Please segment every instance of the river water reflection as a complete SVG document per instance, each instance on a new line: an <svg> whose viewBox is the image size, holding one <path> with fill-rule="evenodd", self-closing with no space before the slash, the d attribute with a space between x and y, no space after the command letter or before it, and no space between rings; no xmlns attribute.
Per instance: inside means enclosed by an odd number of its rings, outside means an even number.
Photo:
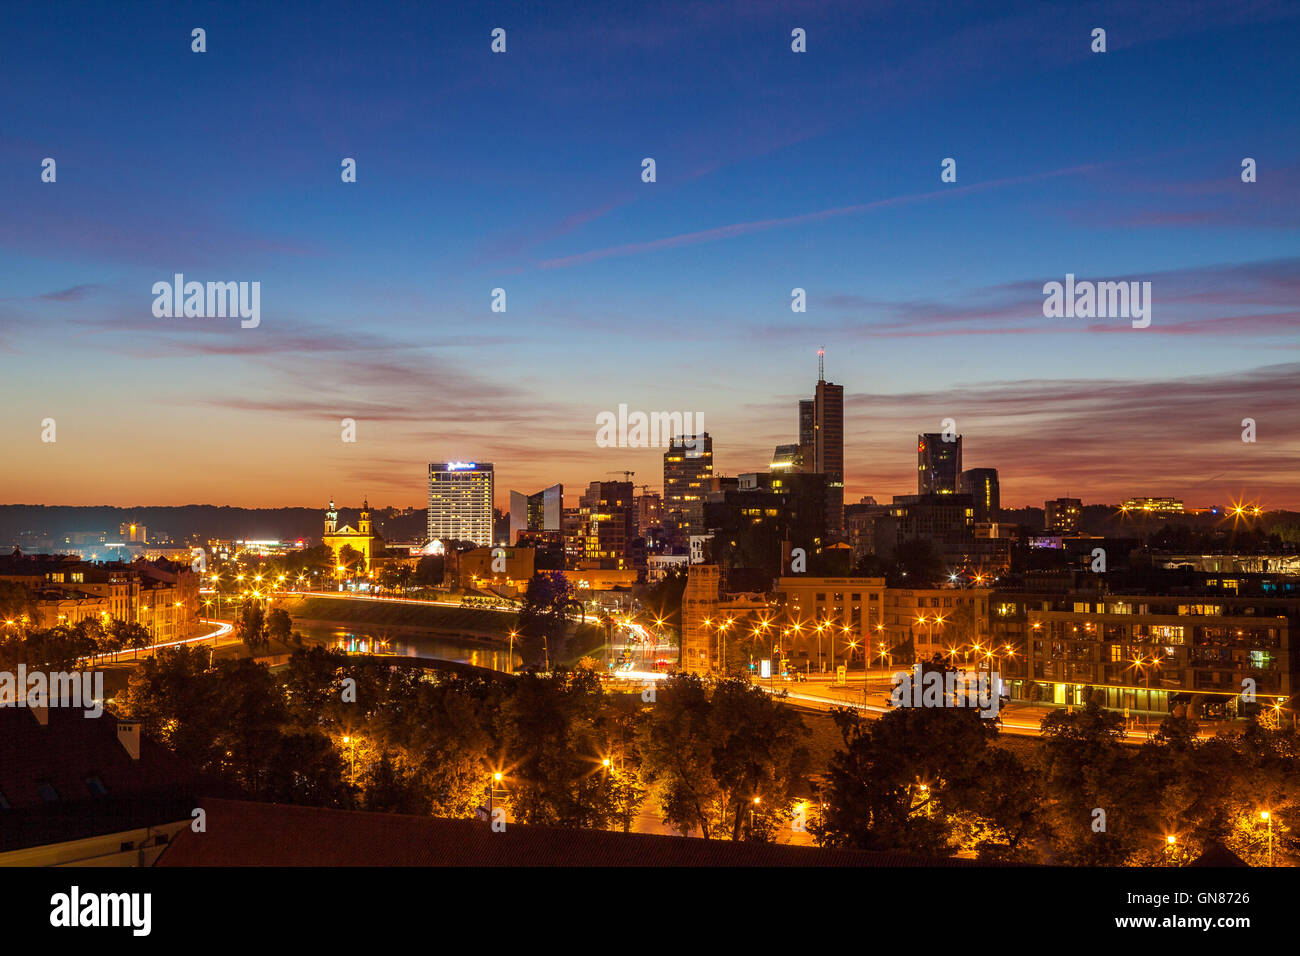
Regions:
<svg viewBox="0 0 1300 956"><path fill-rule="evenodd" d="M454 637L429 636L379 627L343 627L296 622L293 627L309 643L319 644L351 654L383 654L454 661L502 671L514 670L507 666L507 646L458 640ZM522 659L516 650L513 665L518 666Z"/></svg>

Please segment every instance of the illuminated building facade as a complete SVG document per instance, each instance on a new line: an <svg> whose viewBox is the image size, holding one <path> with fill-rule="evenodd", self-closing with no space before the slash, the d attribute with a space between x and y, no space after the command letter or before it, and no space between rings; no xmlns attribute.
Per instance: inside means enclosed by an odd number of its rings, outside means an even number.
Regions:
<svg viewBox="0 0 1300 956"><path fill-rule="evenodd" d="M1051 704L1080 706L1091 699L1107 708L1161 714L1179 711L1193 718L1236 716L1283 700L1295 692L1297 664L1291 644L1300 618L1300 597L1271 597L1223 590L1240 582L1210 577L1204 582L1211 587L1189 588L1187 594L1110 594L1081 588L1051 593L999 591L993 596L990 618L995 643L1018 643L1024 650L1021 666L1008 669L1012 698ZM1255 702L1243 705L1242 688L1253 687Z"/></svg>
<svg viewBox="0 0 1300 956"><path fill-rule="evenodd" d="M991 590L982 588L965 588L888 589L885 594L882 632L873 649L877 664L882 651L879 645L885 644L886 663L890 666L931 660L937 653L953 664L970 663L974 645L988 646L988 615ZM979 664L987 666L987 661L981 657ZM1000 659L995 665L996 670L1002 665Z"/></svg>
<svg viewBox="0 0 1300 956"><path fill-rule="evenodd" d="M591 482L579 501L579 513L577 570L627 570L637 566L633 546L636 536L636 512L633 500L633 487L631 481Z"/></svg>
<svg viewBox="0 0 1300 956"><path fill-rule="evenodd" d="M560 532L562 525L563 499L563 485L555 484L534 494L528 495L514 491L510 492L510 542L517 543L520 534L525 531L547 531Z"/></svg>
<svg viewBox="0 0 1300 956"><path fill-rule="evenodd" d="M647 536L652 529L661 527L663 522L663 502L661 494L645 491L635 498L637 534L643 537Z"/></svg>
<svg viewBox="0 0 1300 956"><path fill-rule="evenodd" d="M1126 499L1121 506L1121 511L1125 513L1141 513L1167 516L1180 515L1184 514L1184 504L1182 500L1170 497L1136 497Z"/></svg>
<svg viewBox="0 0 1300 956"><path fill-rule="evenodd" d="M342 548L350 547L363 557L360 566L352 570L363 572L370 570L374 559L384 550L384 544L381 538L373 533L371 515L367 500L364 501L358 518L358 527L353 529L350 525L338 526L338 514L334 501L331 500L326 515L322 543L330 548L336 562L340 561Z"/></svg>
<svg viewBox="0 0 1300 956"><path fill-rule="evenodd" d="M1046 530L1052 534L1067 535L1074 534L1079 530L1082 514L1082 503L1080 499L1068 498L1060 498L1045 502L1045 522Z"/></svg>
<svg viewBox="0 0 1300 956"><path fill-rule="evenodd" d="M960 475L960 493L971 496L975 510L975 519L977 523L996 522L1000 511L1000 488L997 470L992 468L976 468L962 471Z"/></svg>
<svg viewBox="0 0 1300 956"><path fill-rule="evenodd" d="M954 495L960 493L960 477L962 469L962 439L960 435L951 436L953 440L945 441L943 433L926 433L918 435L918 495Z"/></svg>
<svg viewBox="0 0 1300 956"><path fill-rule="evenodd" d="M673 437L664 456L664 518L684 536L703 532L703 504L707 486L713 475L713 452L711 436L706 432L700 435Z"/></svg>
<svg viewBox="0 0 1300 956"><path fill-rule="evenodd" d="M813 452L811 445L795 445L787 444L777 446L774 451L769 468L773 472L801 473L812 470Z"/></svg>
<svg viewBox="0 0 1300 956"><path fill-rule="evenodd" d="M429 539L469 541L479 546L490 546L493 542L494 471L492 463L453 461L432 463L428 466L429 498L427 531Z"/></svg>
<svg viewBox="0 0 1300 956"><path fill-rule="evenodd" d="M865 647L874 649L882 629L884 610L885 579L869 577L815 577L792 575L778 578L777 593L783 610L778 618L782 643L789 659L843 663L848 659L861 660Z"/></svg>

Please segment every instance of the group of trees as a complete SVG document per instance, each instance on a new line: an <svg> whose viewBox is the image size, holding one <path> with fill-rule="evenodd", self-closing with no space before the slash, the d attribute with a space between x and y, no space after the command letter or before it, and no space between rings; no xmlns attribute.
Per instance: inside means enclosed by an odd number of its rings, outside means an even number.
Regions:
<svg viewBox="0 0 1300 956"><path fill-rule="evenodd" d="M543 675L527 673L510 681L423 672L314 647L295 650L286 668L276 673L250 659L209 661L207 653L179 646L146 661L135 671L119 708L204 773L220 776L257 799L456 817L472 816L485 802L495 773L502 774L496 797L509 805L511 818L523 823L628 830L651 788L662 819L678 829L712 838L766 840L788 820L800 786L806 785L808 752L800 743L805 729L792 711L740 680L705 683L695 676L675 676L661 684L651 702L636 693L609 693L590 666Z"/></svg>
<svg viewBox="0 0 1300 956"><path fill-rule="evenodd" d="M526 664L538 666L563 659L571 625L570 610L582 607L571 584L562 572L550 571L535 574L526 587L515 628L518 649Z"/></svg>
<svg viewBox="0 0 1300 956"><path fill-rule="evenodd" d="M135 653L153 643L149 632L142 624L114 619L86 618L73 625L62 624L47 628L27 626L18 618L12 624L0 622L0 668L11 669L21 663L32 669L55 671L68 671L76 669L83 658L111 656L115 659L128 649Z"/></svg>
<svg viewBox="0 0 1300 956"><path fill-rule="evenodd" d="M318 647L296 650L285 670L276 673L248 658L209 663L207 655L180 646L147 661L134 673L120 708L201 771L223 777L257 799L453 817L469 817L486 802L493 775L499 772L514 820L573 827L627 828L641 801L638 723L643 715L637 698L605 694L596 675L587 669L507 681L438 674L347 656Z"/></svg>
<svg viewBox="0 0 1300 956"><path fill-rule="evenodd" d="M1139 747L1125 745L1123 717L1092 704L1075 712L1053 711L1043 720L1043 739L1027 761L997 743L997 726L965 707L899 709L871 722L850 711L835 712L845 746L832 758L822 793L827 812L811 827L824 845L946 856L965 849L983 859L1073 865L1158 865L1187 863L1212 843L1222 844L1252 864L1267 864L1270 826L1276 863L1293 862L1300 852L1300 739L1294 731L1252 723L1240 736L1199 739L1193 723L1169 716L1151 741Z"/></svg>
<svg viewBox="0 0 1300 956"><path fill-rule="evenodd" d="M655 784L662 818L681 832L729 839L770 840L778 827L789 824L800 786L806 784L809 752L801 743L806 731L797 714L743 679L727 679L707 684L695 675L673 675L656 687L656 702L649 711L643 739L646 780Z"/></svg>
<svg viewBox="0 0 1300 956"><path fill-rule="evenodd" d="M248 598L241 604L234 621L235 633L253 656L267 648L272 641L287 642L292 634L292 618L285 609L277 607L266 609L262 601L256 598Z"/></svg>
<svg viewBox="0 0 1300 956"><path fill-rule="evenodd" d="M705 838L765 841L802 819L820 845L938 856L966 853L985 860L1083 865L1183 864L1217 841L1255 865L1268 862L1269 845L1278 864L1300 860L1300 736L1261 717L1238 736L1201 739L1187 719L1169 717L1149 743L1126 745L1122 717L1093 705L1047 715L1041 740L1007 745L995 722L963 707L904 708L872 720L847 709L833 712L841 743L822 772L810 763L808 729L797 713L742 679L709 680L674 674L644 693L610 692L590 664L544 674L526 672L514 680L429 672L313 647L296 649L285 669L275 672L250 659L211 661L205 650L178 646L141 662L116 707L201 770L228 780L255 799L455 817L472 816L493 787L515 821L569 827L628 829L646 799L667 825ZM248 606L246 627L265 635L269 617Z"/></svg>

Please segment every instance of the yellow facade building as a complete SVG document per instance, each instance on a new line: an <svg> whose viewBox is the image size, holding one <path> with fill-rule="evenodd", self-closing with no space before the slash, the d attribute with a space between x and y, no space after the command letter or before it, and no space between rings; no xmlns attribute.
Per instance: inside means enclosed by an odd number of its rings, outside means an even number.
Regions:
<svg viewBox="0 0 1300 956"><path fill-rule="evenodd" d="M373 560L384 550L384 543L382 538L373 533L368 500L364 501L359 516L357 529L348 525L338 528L338 513L332 499L326 514L324 534L321 541L331 549L337 563L340 559L340 552L347 545L361 555L363 560L357 571L363 572L371 569Z"/></svg>

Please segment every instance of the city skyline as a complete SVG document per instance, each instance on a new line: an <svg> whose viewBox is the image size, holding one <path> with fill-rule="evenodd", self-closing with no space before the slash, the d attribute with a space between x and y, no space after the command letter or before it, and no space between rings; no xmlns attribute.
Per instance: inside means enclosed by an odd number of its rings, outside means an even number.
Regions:
<svg viewBox="0 0 1300 956"><path fill-rule="evenodd" d="M154 11L85 11L78 31L20 9L0 46L13 78L1 176L0 338L9 393L0 484L7 503L280 507L362 498L417 506L431 460L494 461L501 509L510 488L580 487L619 470L657 486L664 448L599 448L596 417L619 408L696 412L716 440L716 474L764 470L775 446L798 441L797 401L813 390L817 349L826 347L827 379L844 386L845 503L909 493L915 482L910 438L954 419L968 468L997 467L1008 507L1069 495L1097 502L1160 494L1207 506L1245 499L1300 509L1293 473L1300 444L1300 357L1296 351L1300 127L1293 59L1300 19L1288 4L1196 3L1194 16L1160 9L1011 3L995 13L886 4L724 10L682 1L654 11L618 4L618 27L510 3L488 10L375 12L361 32L342 6L308 18L238 3L190 21ZM1043 285L1067 277L1152 283L1152 324L1044 317ZM152 286L179 273L198 281L260 282L261 321L154 317ZM508 52L490 53L490 30L508 30ZM190 52L189 30L207 29L207 53ZM808 53L790 52L793 26L807 29ZM1108 52L1091 53L1089 33L1106 27ZM1258 162L1258 181L1241 182L1242 157ZM357 182L340 182L342 159L356 158ZM641 182L643 157L657 160L657 181ZM41 182L43 158L57 159L57 181ZM956 183L939 179L944 158L956 158ZM793 289L806 290L807 312L791 312ZM342 420L355 420L356 443L340 441ZM495 288L507 291L507 311L490 310ZM45 419L57 422L57 442L40 441ZM1244 418L1257 422L1257 441L1241 441ZM1122 118L1094 107L1123 101Z"/></svg>

